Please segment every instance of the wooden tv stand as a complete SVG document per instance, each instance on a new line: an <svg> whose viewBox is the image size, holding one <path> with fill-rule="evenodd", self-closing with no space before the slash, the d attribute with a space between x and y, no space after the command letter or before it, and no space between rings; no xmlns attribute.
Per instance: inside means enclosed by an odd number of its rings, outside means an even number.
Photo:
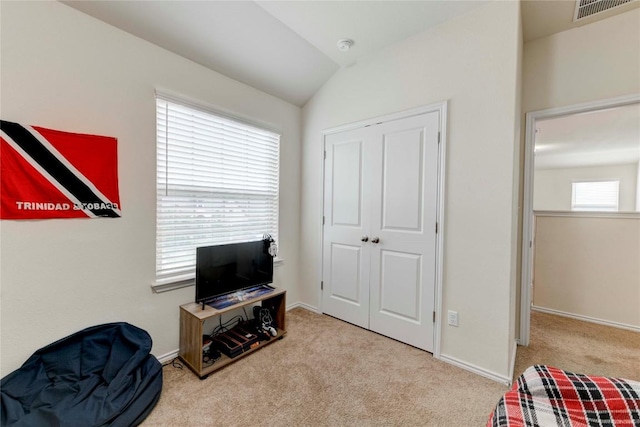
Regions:
<svg viewBox="0 0 640 427"><path fill-rule="evenodd" d="M207 305L203 305L195 302L186 304L180 306L180 337L179 356L202 380L210 374L259 349L280 339L286 335L286 321L285 317L286 305L286 290L274 288L274 290L260 296L246 300L218 310ZM223 354L220 358L211 365L204 365L203 360L202 341L204 333L204 324L206 320L240 308L258 303L259 301L263 307L273 308L272 314L277 334L268 341L261 341L259 345L244 352L234 358L230 358Z"/></svg>

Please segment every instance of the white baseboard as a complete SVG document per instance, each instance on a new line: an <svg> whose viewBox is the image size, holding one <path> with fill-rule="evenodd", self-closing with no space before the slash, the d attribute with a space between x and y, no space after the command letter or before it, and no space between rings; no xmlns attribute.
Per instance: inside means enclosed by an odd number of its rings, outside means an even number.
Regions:
<svg viewBox="0 0 640 427"><path fill-rule="evenodd" d="M296 308L302 308L307 310L318 314L322 314L318 308L302 302L296 302L286 307L286 310L289 311Z"/></svg>
<svg viewBox="0 0 640 427"><path fill-rule="evenodd" d="M509 378L468 363L446 355L441 354L439 359L445 362L453 365L476 374L497 382L510 386L512 382L511 378Z"/></svg>
<svg viewBox="0 0 640 427"><path fill-rule="evenodd" d="M561 316L583 321L614 327L622 329L629 330L636 332L640 332L640 327L617 322L580 315L536 306L532 306L531 309L534 311Z"/></svg>
<svg viewBox="0 0 640 427"><path fill-rule="evenodd" d="M156 357L160 362L163 365L171 361L177 357L178 357L179 350L177 349L175 350Z"/></svg>

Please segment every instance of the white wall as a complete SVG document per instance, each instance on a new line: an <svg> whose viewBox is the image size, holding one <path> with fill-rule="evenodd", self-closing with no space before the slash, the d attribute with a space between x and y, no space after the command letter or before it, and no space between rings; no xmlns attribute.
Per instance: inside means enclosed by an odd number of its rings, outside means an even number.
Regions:
<svg viewBox="0 0 640 427"><path fill-rule="evenodd" d="M322 213L322 130L336 126L400 111L443 100L449 100L446 202L443 307L439 318L444 321L448 309L459 311L460 327L443 326L441 346L442 355L504 378L509 378L509 354L513 339L511 306L513 301L515 256L512 260L517 206L514 185L517 150L515 138L518 112L519 2L492 2L466 15L399 43L337 72L304 107L302 223L301 293L303 301L318 308L320 304Z"/></svg>
<svg viewBox="0 0 640 427"><path fill-rule="evenodd" d="M525 43L523 63L523 113L633 94L640 92L640 36L640 8L583 26Z"/></svg>
<svg viewBox="0 0 640 427"><path fill-rule="evenodd" d="M558 216L539 214L536 218L536 236L533 304L537 307L611 323L640 330L640 244L640 217L618 217Z"/></svg>
<svg viewBox="0 0 640 427"><path fill-rule="evenodd" d="M637 94L640 90L640 37L638 37L640 18L640 8L606 19L528 42L524 44L523 51L522 113L567 106L626 95ZM520 160L521 168L524 168L524 155ZM523 179L519 185L523 188ZM520 314L518 305L518 319Z"/></svg>
<svg viewBox="0 0 640 427"><path fill-rule="evenodd" d="M280 255L286 260L275 271L275 284L288 289L287 302L297 302L300 165L301 109L209 70L87 16L58 2L2 2L1 27L1 119L74 132L100 134L118 137L120 190L123 217L119 219L22 221L2 221L0 230L1 330L1 376L16 368L37 348L85 327L110 321L127 321L147 330L154 340L153 353L159 356L178 349L179 305L194 300L194 287L158 294L153 293L150 287L155 275L155 89L168 90L281 129Z"/></svg>
<svg viewBox="0 0 640 427"><path fill-rule="evenodd" d="M595 167L565 168L543 169L535 170L534 177L534 199L533 206L534 210L540 210L549 211L553 210L564 211L571 211L572 193L572 182L577 181L606 180L619 180L619 212L630 212L635 211L636 199L636 188L638 176L637 163L632 164L599 166Z"/></svg>

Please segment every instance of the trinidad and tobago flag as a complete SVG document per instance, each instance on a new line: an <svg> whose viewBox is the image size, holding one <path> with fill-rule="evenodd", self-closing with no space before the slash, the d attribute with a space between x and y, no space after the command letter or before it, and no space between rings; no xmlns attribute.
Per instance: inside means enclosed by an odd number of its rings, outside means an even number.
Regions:
<svg viewBox="0 0 640 427"><path fill-rule="evenodd" d="M117 139L110 137L70 133L33 126L28 126L0 120L0 219L29 219L121 217L119 196L117 167Z"/></svg>

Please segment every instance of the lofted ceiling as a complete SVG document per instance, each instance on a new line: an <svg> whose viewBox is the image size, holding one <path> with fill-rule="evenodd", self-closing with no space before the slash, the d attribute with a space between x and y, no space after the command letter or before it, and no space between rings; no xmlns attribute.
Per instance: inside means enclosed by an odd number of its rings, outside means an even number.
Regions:
<svg viewBox="0 0 640 427"><path fill-rule="evenodd" d="M212 1L90 1L62 1L67 5L209 68L301 107L340 67L349 64L366 55L482 5L485 1ZM337 47L337 40L351 38L355 43L350 51L342 52Z"/></svg>
<svg viewBox="0 0 640 427"><path fill-rule="evenodd" d="M298 106L303 106L338 69L399 41L482 6L486 0L342 1L282 1L156 0L61 0L64 4L225 75ZM544 36L638 7L638 0L578 23L573 22L574 0L527 0L522 3L524 41ZM337 40L351 38L355 43L349 52L338 51Z"/></svg>

